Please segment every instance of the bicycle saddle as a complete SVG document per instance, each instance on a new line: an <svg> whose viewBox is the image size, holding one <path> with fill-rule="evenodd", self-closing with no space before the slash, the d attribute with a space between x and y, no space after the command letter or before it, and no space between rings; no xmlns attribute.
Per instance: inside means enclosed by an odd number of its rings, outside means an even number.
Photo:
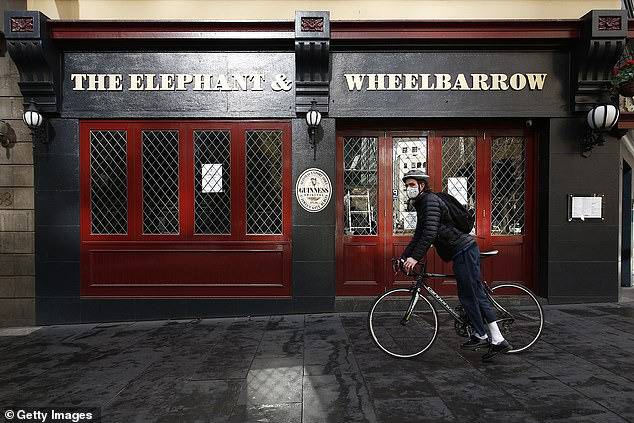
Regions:
<svg viewBox="0 0 634 423"><path fill-rule="evenodd" d="M499 251L497 250L492 250L490 251L480 252L480 257L482 257L483 258L497 255Z"/></svg>

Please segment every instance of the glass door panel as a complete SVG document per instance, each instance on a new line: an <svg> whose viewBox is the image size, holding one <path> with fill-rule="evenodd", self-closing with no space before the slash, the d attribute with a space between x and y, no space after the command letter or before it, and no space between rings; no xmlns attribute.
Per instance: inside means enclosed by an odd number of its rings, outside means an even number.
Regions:
<svg viewBox="0 0 634 423"><path fill-rule="evenodd" d="M394 235L413 235L416 224L416 213L408 198L402 179L404 174L411 170L420 170L427 174L427 136L419 137L392 137L392 227Z"/></svg>
<svg viewBox="0 0 634 423"><path fill-rule="evenodd" d="M493 137L491 147L491 235L495 236L522 235L524 227L525 201L525 158L524 137Z"/></svg>
<svg viewBox="0 0 634 423"><path fill-rule="evenodd" d="M476 210L476 198L477 194L476 185L476 136L444 136L441 138L442 160L442 191L451 194L469 209ZM475 234L475 225L472 234Z"/></svg>
<svg viewBox="0 0 634 423"><path fill-rule="evenodd" d="M374 137L347 137L344 141L344 235L377 235L378 231L377 219L378 183L378 139Z"/></svg>

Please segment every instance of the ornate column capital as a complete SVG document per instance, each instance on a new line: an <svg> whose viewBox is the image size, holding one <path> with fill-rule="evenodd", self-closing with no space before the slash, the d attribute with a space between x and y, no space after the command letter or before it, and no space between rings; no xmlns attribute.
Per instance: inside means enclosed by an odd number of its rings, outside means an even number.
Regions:
<svg viewBox="0 0 634 423"><path fill-rule="evenodd" d="M610 81L611 72L615 64L621 55L627 41L628 21L626 10L592 10L581 18L583 22L581 40L573 52L573 103L575 111L586 111L592 108L595 104L607 101L609 97Z"/></svg>
<svg viewBox="0 0 634 423"><path fill-rule="evenodd" d="M7 43L7 49L19 72L20 76L19 86L23 96L25 105L31 102L36 103L40 111L47 113L57 113L59 93L59 81L60 69L58 52L50 36L49 18L38 11L6 11L4 15L5 31L5 36Z"/></svg>
<svg viewBox="0 0 634 423"><path fill-rule="evenodd" d="M312 103L322 113L328 113L330 82L331 76L329 51L330 37L330 28L329 11L297 11L295 19L295 54L296 76L296 98L295 105L296 113L303 113L310 110Z"/></svg>

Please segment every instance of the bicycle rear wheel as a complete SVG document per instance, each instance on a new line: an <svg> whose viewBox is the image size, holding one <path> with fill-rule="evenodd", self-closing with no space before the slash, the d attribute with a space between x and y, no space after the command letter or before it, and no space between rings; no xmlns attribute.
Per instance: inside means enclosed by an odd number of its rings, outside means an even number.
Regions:
<svg viewBox="0 0 634 423"><path fill-rule="evenodd" d="M513 347L508 353L518 353L526 350L532 346L539 338L542 332L544 319L543 314L543 309L534 294L528 289L520 285L506 283L491 287L492 294L490 295L497 313L498 325L502 334Z"/></svg>
<svg viewBox="0 0 634 423"><path fill-rule="evenodd" d="M422 295L416 293L409 289L399 288L388 291L376 299L369 313L369 330L374 341L381 350L394 357L401 358L412 358L424 352L431 347L438 333L438 320L436 312L429 300Z"/></svg>

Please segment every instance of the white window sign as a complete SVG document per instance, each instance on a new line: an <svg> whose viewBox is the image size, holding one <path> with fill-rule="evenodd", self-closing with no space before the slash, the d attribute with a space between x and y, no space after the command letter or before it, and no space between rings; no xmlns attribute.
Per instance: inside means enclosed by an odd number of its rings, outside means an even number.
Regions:
<svg viewBox="0 0 634 423"><path fill-rule="evenodd" d="M360 155L355 155L352 162L350 166L350 169L356 169L357 164L358 165L360 157Z"/></svg>
<svg viewBox="0 0 634 423"><path fill-rule="evenodd" d="M577 218L583 220L590 218L602 218L602 196L582 197L572 196L571 213L571 218Z"/></svg>
<svg viewBox="0 0 634 423"><path fill-rule="evenodd" d="M417 215L416 212L404 212L402 213L404 222L403 221L404 229L405 230L412 230L416 228L417 219Z"/></svg>
<svg viewBox="0 0 634 423"><path fill-rule="evenodd" d="M203 193L212 193L223 192L222 181L222 164L203 164L201 172L201 184Z"/></svg>
<svg viewBox="0 0 634 423"><path fill-rule="evenodd" d="M448 193L453 196L462 204L466 206L468 205L467 181L467 177L449 177L448 180Z"/></svg>

